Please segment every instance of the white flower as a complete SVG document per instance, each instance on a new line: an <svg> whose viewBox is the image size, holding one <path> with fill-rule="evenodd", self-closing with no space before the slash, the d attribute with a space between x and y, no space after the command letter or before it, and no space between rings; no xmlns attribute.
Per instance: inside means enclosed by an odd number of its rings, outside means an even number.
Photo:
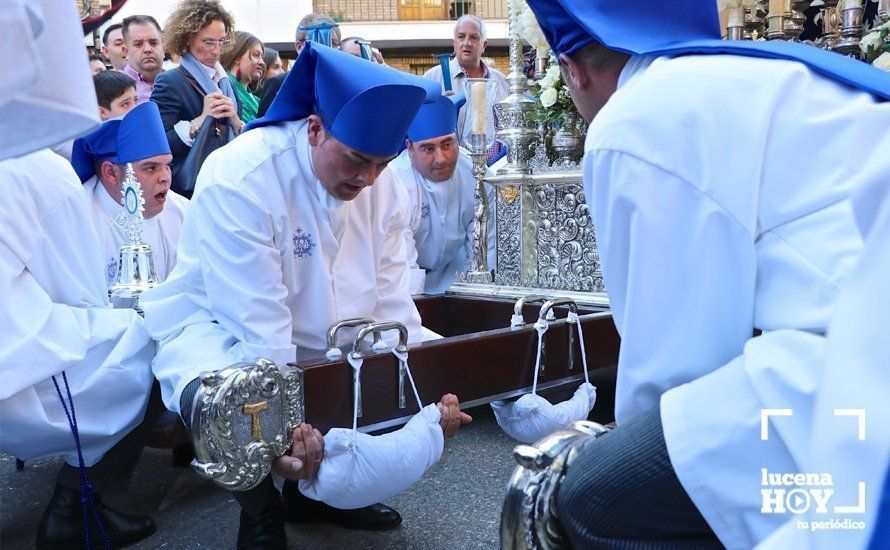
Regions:
<svg viewBox="0 0 890 550"><path fill-rule="evenodd" d="M865 54L870 47L879 48L882 46L882 40L880 34L877 30L868 34L861 39L860 44L861 51Z"/></svg>
<svg viewBox="0 0 890 550"><path fill-rule="evenodd" d="M541 104L544 108L548 108L552 106L556 103L557 99L557 91L553 88L549 88L543 90L540 95Z"/></svg>
<svg viewBox="0 0 890 550"><path fill-rule="evenodd" d="M561 75L559 66L556 64L552 64L548 66L546 73L546 77L555 83L559 81Z"/></svg>
<svg viewBox="0 0 890 550"><path fill-rule="evenodd" d="M890 71L890 52L885 52L873 62L874 66L878 68L886 71ZM543 104L543 98L542 101Z"/></svg>

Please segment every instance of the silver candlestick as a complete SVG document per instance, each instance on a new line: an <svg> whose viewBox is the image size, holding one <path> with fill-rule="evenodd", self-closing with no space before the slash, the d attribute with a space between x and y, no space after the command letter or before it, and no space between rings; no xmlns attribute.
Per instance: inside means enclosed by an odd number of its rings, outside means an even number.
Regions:
<svg viewBox="0 0 890 550"><path fill-rule="evenodd" d="M840 29L840 38L837 43L831 46L831 50L844 55L856 58L861 57L860 41L863 33L864 25L863 19L864 13L864 9L861 2L844 1L842 5L836 8Z"/></svg>
<svg viewBox="0 0 890 550"><path fill-rule="evenodd" d="M508 2L508 20L510 41L509 45L510 59L510 72L507 80L510 86L511 95L496 104L494 108L501 128L495 134L496 139L507 146L507 164L498 171L498 175L517 175L530 173L528 163L533 153L532 146L538 137L531 115L535 108L535 102L526 96L527 86L527 79L522 69L522 49L521 42L515 33L517 15L514 2ZM538 68L536 59L536 74Z"/></svg>
<svg viewBox="0 0 890 550"><path fill-rule="evenodd" d="M471 268L466 277L468 283L489 284L493 282L492 274L487 264L488 248L488 230L490 219L490 208L485 187L484 179L487 172L487 154L486 149L470 153L473 163L473 174L476 180L473 241L473 255Z"/></svg>
<svg viewBox="0 0 890 550"><path fill-rule="evenodd" d="M157 285L159 281L155 270L151 248L142 241L144 201L141 185L136 178L131 164L127 164L121 203L125 211L118 218L117 222L125 231L128 241L120 250L118 269L116 281L108 290L109 297L115 307L130 307L142 314L138 299L142 293Z"/></svg>

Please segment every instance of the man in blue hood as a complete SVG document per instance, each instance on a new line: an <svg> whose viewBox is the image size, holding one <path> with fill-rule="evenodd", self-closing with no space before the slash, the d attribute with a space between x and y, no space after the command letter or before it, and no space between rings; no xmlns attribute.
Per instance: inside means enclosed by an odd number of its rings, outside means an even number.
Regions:
<svg viewBox="0 0 890 550"><path fill-rule="evenodd" d="M849 199L849 189L890 174L890 76L862 63L798 43L721 41L714 0L643 0L632 2L597 0L527 0L561 64L562 72L580 114L590 122L583 164L585 194L589 202L614 319L622 340L618 373L615 432L588 446L569 468L555 506L568 537L576 547L694 544L752 547L789 519L780 508L771 507L765 491L794 487L761 487L763 473L800 473L800 456L814 410L813 390L823 375L824 335L834 304L862 247ZM793 411L762 423L762 410Z"/></svg>

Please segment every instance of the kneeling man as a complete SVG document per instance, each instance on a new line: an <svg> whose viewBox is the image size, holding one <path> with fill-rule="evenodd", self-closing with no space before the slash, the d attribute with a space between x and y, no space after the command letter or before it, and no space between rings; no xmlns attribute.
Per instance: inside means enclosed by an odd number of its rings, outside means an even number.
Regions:
<svg viewBox="0 0 890 550"><path fill-rule="evenodd" d="M201 373L264 357L280 365L295 361L298 347L324 350L326 329L339 320L358 316L405 323L414 342L420 339L420 318L409 292L409 269L405 248L407 196L385 167L396 155L413 118L425 98L436 93L424 80L312 43L306 45L265 117L253 122L242 136L212 155L205 161L182 233L177 266L167 281L143 297L147 326L161 346L153 367L167 405L188 420ZM255 489L235 494L242 507L238 546L261 541L270 548L286 545L281 498L268 478ZM382 529L400 524L398 512L381 504L345 512L304 498L290 481L283 488L288 515L294 519L327 519L348 527ZM442 414L445 433L452 433L463 418L451 396ZM302 434L316 447L321 434L305 429ZM304 469L290 477L297 478L312 475Z"/></svg>
<svg viewBox="0 0 890 550"><path fill-rule="evenodd" d="M458 111L464 100L463 95L454 95L423 106L408 131L407 148L389 165L395 176L407 189L410 200L410 225L407 234L408 254L411 265L411 294L443 294L452 283L457 272L466 270L472 254L473 236L475 180L472 173L472 162L468 152L459 147L456 128Z"/></svg>
<svg viewBox="0 0 890 550"><path fill-rule="evenodd" d="M94 225L103 244L106 277L109 287L116 281L120 247L128 242L128 237L117 219L125 212L121 202L127 163L132 163L135 176L142 186L144 198L144 216L143 239L152 249L156 273L161 281L165 280L175 264L177 242L189 199L170 191L172 158L157 106L149 102L137 106L121 118L107 121L97 131L75 141L72 154L72 163L92 201L92 216Z"/></svg>

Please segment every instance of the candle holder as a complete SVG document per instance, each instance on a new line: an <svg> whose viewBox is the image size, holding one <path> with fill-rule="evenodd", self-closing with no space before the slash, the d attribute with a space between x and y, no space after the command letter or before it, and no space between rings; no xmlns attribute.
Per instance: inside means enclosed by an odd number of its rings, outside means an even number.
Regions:
<svg viewBox="0 0 890 550"><path fill-rule="evenodd" d="M462 134L462 141L470 153L473 165L473 175L476 180L475 199L473 252L472 265L466 277L469 283L489 284L493 282L492 274L487 264L488 246L487 240L490 211L484 180L487 172L487 153L494 141L494 114L488 98L493 97L496 84L493 80L482 78L464 78L462 84L467 102L465 106L466 112Z"/></svg>
<svg viewBox="0 0 890 550"><path fill-rule="evenodd" d="M729 18L727 28L727 33L726 40L742 40L744 37L744 15L742 6L729 9Z"/></svg>
<svg viewBox="0 0 890 550"><path fill-rule="evenodd" d="M837 19L840 21L840 40L830 48L831 50L846 56L852 57L857 59L861 58L861 54L860 43L864 28L863 19L864 10L861 2L850 2L848 1L843 3L842 8L835 8L838 13Z"/></svg>
<svg viewBox="0 0 890 550"><path fill-rule="evenodd" d="M756 2L753 8L744 8L744 25L743 40L759 40L765 37L765 33L767 10L763 2Z"/></svg>
<svg viewBox="0 0 890 550"><path fill-rule="evenodd" d="M801 34L803 33L805 24L807 20L804 11L809 6L810 0L791 0L785 2L788 7L786 12L785 29L791 40L798 41Z"/></svg>
<svg viewBox="0 0 890 550"><path fill-rule="evenodd" d="M841 28L839 16L837 9L838 0L825 0L821 11L821 16L822 36L816 41L816 45L821 48L831 50L836 46L840 39L840 28Z"/></svg>
<svg viewBox="0 0 890 550"><path fill-rule="evenodd" d="M533 145L537 139L535 123L532 118L536 103L526 95L528 80L522 70L522 43L514 34L517 15L514 2L508 2L508 21L511 39L509 47L510 61L510 72L507 80L510 87L510 95L495 106L499 127L495 137L507 147L507 163L498 171L498 175L522 175L531 173L529 162L533 153ZM536 51L535 68L535 79L543 78L546 72L549 48L539 47Z"/></svg>

